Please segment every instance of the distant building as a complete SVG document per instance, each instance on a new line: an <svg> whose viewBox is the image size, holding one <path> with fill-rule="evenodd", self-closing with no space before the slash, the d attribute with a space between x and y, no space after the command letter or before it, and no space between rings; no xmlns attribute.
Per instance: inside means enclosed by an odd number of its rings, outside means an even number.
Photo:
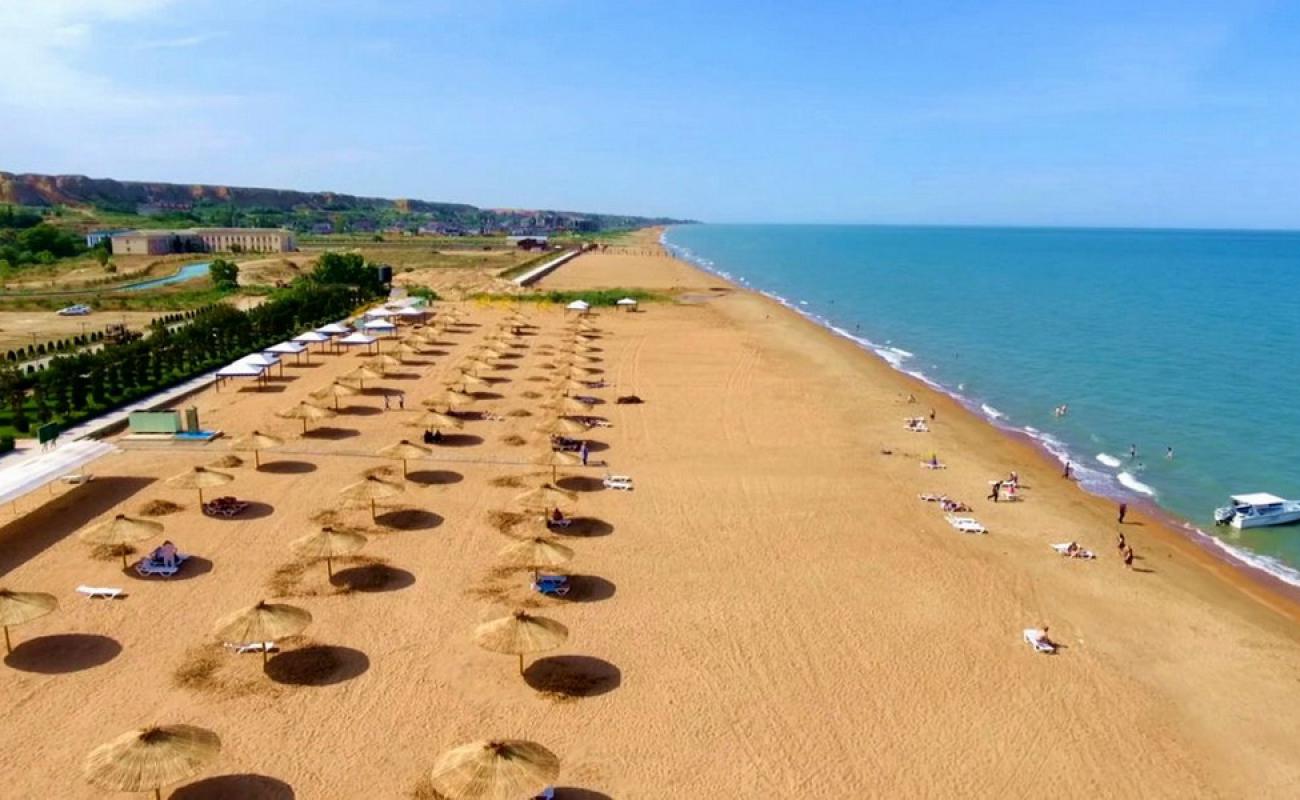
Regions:
<svg viewBox="0 0 1300 800"><path fill-rule="evenodd" d="M129 232L128 229L107 229L103 230L92 231L86 234L85 239L87 248L93 248L106 240L110 240L115 236Z"/></svg>
<svg viewBox="0 0 1300 800"><path fill-rule="evenodd" d="M176 230L139 230L123 232L111 236L112 251L118 255L159 255L190 252L290 252L297 248L292 232L282 229L258 228L196 228Z"/></svg>

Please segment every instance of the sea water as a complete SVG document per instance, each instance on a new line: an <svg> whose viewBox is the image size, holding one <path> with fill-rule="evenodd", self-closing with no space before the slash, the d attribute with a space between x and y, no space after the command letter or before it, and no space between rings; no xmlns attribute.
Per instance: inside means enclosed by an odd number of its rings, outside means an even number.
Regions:
<svg viewBox="0 0 1300 800"><path fill-rule="evenodd" d="M1025 432L1072 469L1085 489L1119 499L1143 498L1157 503L1234 557L1300 587L1300 525L1241 531L1213 526L1212 513L1230 494L1262 491L1300 500L1300 232L784 225L690 225L670 228L663 240L676 254L775 298L869 349L897 368L953 395L995 424Z"/></svg>

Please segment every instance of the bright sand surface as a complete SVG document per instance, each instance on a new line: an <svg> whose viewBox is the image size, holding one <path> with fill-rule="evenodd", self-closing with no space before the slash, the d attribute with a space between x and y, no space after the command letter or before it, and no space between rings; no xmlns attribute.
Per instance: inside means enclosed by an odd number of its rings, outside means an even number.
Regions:
<svg viewBox="0 0 1300 800"><path fill-rule="evenodd" d="M23 667L0 670L5 709L0 741L5 797L104 797L79 779L84 753L123 730L153 721L197 723L223 736L221 759L179 797L404 798L441 751L480 736L532 738L558 753L568 797L1293 797L1300 793L1300 644L1292 607L1201 555L1140 514L1125 529L1142 571L1125 571L1115 553L1113 507L1081 492L1027 444L1006 437L857 348L757 295L741 291L665 257L586 254L543 281L543 288L604 285L684 288L687 303L648 303L641 314L600 312L599 367L608 381L594 456L635 479L634 492L582 491L574 508L589 535L562 537L576 552L571 600L532 597L525 574L493 572L496 551L509 542L488 519L522 490L490 485L492 478L541 473L523 463L546 449L532 418L466 422L463 440L410 467L419 482L382 508L410 508L375 527L358 507L340 517L373 533L364 553L390 565L388 591L335 593L319 566L309 569L287 599L314 614L305 637L324 651L294 641L263 676L258 656L230 656L210 643L215 619L260 597L315 513L339 507L338 490L381 461L366 454L418 430L399 425L487 333L502 310L469 306L477 327L443 337L450 345L381 386L407 392L407 411L383 411L379 395L352 398L356 410L325 422L327 436L301 439L298 422L272 416L361 361L360 355L318 357L267 392L210 390L194 398L205 424L236 436L255 427L288 436L283 452L264 452L265 471L240 466L224 492L257 502L248 518L221 521L198 515L193 496L157 480L223 455L225 446L133 448L96 464L97 481L54 499L0 530L0 567L6 587L55 592L62 609L13 630ZM118 562L93 560L73 533L84 524L157 498L185 504L185 510L162 518L170 538L206 561L170 582L124 578ZM479 650L469 636L476 622L522 601L570 627L569 641L518 675L514 659ZM532 312L542 329L481 406L500 413L536 406L539 343L559 341L560 312ZM946 493L970 503L989 536L957 534L918 492ZM1016 469L1026 486L1023 503L985 501L989 481ZM1063 646L1056 656L1035 655L1021 640L1021 629L1045 625ZM114 603L78 599L78 583L125 586L131 597ZM1096 562L1060 558L1048 545L1073 539L1100 554ZM177 686L177 669L215 655L216 673ZM904 431L903 417L938 412L928 435ZM636 393L645 405L613 405L615 395ZM932 451L949 469L920 468Z"/></svg>

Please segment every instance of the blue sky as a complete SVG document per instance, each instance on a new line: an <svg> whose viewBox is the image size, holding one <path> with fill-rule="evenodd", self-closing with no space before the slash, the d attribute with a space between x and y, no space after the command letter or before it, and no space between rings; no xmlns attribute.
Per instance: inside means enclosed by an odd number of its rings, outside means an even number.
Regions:
<svg viewBox="0 0 1300 800"><path fill-rule="evenodd" d="M150 180L226 183L513 206L687 216L713 221L1034 224L1300 228L1300 4L1275 2L843 2L601 2L578 0L336 2L332 0L0 0L0 169Z"/></svg>

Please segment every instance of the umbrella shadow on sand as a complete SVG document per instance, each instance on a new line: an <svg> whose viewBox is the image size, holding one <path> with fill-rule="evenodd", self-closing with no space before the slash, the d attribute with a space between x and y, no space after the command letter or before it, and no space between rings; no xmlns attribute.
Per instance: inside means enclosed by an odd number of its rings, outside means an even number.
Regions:
<svg viewBox="0 0 1300 800"><path fill-rule="evenodd" d="M317 466L309 462L294 460L277 460L275 461L264 461L257 471L270 474L307 474L317 470Z"/></svg>
<svg viewBox="0 0 1300 800"><path fill-rule="evenodd" d="M397 591L415 584L415 576L409 571L384 564L367 564L335 571L330 581L332 585L346 591L368 593Z"/></svg>
<svg viewBox="0 0 1300 800"><path fill-rule="evenodd" d="M593 538L610 535L614 530L613 525L603 520L592 517L572 517L568 526L552 528L552 532L560 536Z"/></svg>
<svg viewBox="0 0 1300 800"><path fill-rule="evenodd" d="M374 521L385 528L407 531L418 530L431 530L441 525L444 520L440 515L426 510L413 508L405 508L385 512L375 516Z"/></svg>
<svg viewBox="0 0 1300 800"><path fill-rule="evenodd" d="M229 800L234 797L243 800L294 800L296 795L291 786L283 781L269 776L254 774L233 774L212 777L182 786L170 794L171 800Z"/></svg>
<svg viewBox="0 0 1300 800"><path fill-rule="evenodd" d="M528 665L524 671L524 681L535 690L559 699L572 699L602 695L614 690L621 684L621 670L610 662L589 656L565 655L540 658Z"/></svg>
<svg viewBox="0 0 1300 800"><path fill-rule="evenodd" d="M302 434L303 438L330 440L337 440L359 436L360 432L355 429L326 426L320 426L309 429L306 433Z"/></svg>
<svg viewBox="0 0 1300 800"><path fill-rule="evenodd" d="M612 598L616 592L616 584L604 578L592 575L582 574L570 574L568 577L569 591L561 600L573 603L596 602Z"/></svg>
<svg viewBox="0 0 1300 800"><path fill-rule="evenodd" d="M462 474L454 471L446 470L412 470L405 475L408 481L423 485L447 485L459 483L465 478Z"/></svg>
<svg viewBox="0 0 1300 800"><path fill-rule="evenodd" d="M279 653L268 660L265 666L266 675L278 683L299 686L326 686L345 682L359 676L369 669L370 662L365 653L349 647L325 645L309 645L304 647Z"/></svg>
<svg viewBox="0 0 1300 800"><path fill-rule="evenodd" d="M99 635L74 633L43 636L25 640L15 645L11 653L4 658L4 663L13 669L40 674L62 674L80 671L100 666L114 659L123 649L115 639Z"/></svg>
<svg viewBox="0 0 1300 800"><path fill-rule="evenodd" d="M602 479L588 476L567 476L556 481L556 485L563 489L576 492L592 492L603 491L605 487Z"/></svg>
<svg viewBox="0 0 1300 800"><path fill-rule="evenodd" d="M442 433L439 445L443 447L466 447L478 445L483 443L484 439L479 436L471 434L453 433Z"/></svg>
<svg viewBox="0 0 1300 800"><path fill-rule="evenodd" d="M127 578L143 581L162 583L180 582L196 578L211 573L215 564L209 559L193 555L189 555L180 565L175 575L168 577L141 575L135 568L134 564L120 571Z"/></svg>
<svg viewBox="0 0 1300 800"><path fill-rule="evenodd" d="M601 792L582 788L561 786L556 786L554 789L554 796L556 800L614 800L611 796Z"/></svg>

